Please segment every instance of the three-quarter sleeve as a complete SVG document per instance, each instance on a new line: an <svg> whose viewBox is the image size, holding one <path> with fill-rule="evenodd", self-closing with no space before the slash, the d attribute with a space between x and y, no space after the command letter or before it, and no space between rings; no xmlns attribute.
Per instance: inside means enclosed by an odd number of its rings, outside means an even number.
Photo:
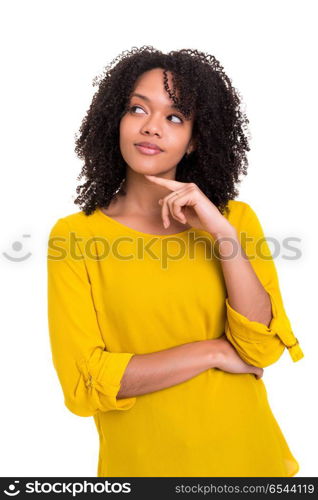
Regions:
<svg viewBox="0 0 318 500"><path fill-rule="evenodd" d="M226 312L225 333L227 338L235 348L242 359L249 364L260 367L265 367L272 364L278 360L286 348L294 362L300 360L304 355L297 339L293 333L289 319L284 308L277 271L261 225L255 212L248 204L244 203L245 209L238 232L242 246L256 274L270 298L272 310L272 319L269 326L256 321L252 321L231 307L226 297Z"/></svg>
<svg viewBox="0 0 318 500"><path fill-rule="evenodd" d="M115 399L120 388L120 382L127 366L134 353L122 352L108 352L102 338L91 293L91 286L84 257L80 251L79 245L71 235L70 227L65 219L58 219L49 234L47 264L48 294L48 322L53 364L57 373L64 395L64 403L71 412L79 416L94 416L98 411L123 410L128 410L137 402L135 397Z"/></svg>

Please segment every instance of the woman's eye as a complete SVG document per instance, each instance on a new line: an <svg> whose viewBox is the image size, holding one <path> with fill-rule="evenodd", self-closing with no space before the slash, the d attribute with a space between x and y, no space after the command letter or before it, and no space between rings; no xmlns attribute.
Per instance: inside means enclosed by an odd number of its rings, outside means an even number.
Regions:
<svg viewBox="0 0 318 500"><path fill-rule="evenodd" d="M132 111L132 113L134 108L141 109L143 109L139 106L135 105L136 106L132 106L130 107L130 111Z"/></svg>
<svg viewBox="0 0 318 500"><path fill-rule="evenodd" d="M135 114L135 113L137 112L133 110L137 109L142 110L143 112L143 110L140 106L136 105L132 106L129 109L130 112ZM170 117L178 118L177 119L178 121L176 122L172 122L175 123L182 123L183 121L179 116L175 115L170 115ZM137 114L141 114L139 113L137 113Z"/></svg>
<svg viewBox="0 0 318 500"><path fill-rule="evenodd" d="M183 121L179 116L175 115L169 115L176 118L180 121L176 122L174 123L182 123Z"/></svg>

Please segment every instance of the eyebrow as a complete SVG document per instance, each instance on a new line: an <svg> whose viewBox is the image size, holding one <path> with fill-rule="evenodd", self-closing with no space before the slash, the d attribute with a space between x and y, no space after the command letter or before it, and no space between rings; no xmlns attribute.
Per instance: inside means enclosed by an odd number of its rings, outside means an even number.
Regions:
<svg viewBox="0 0 318 500"><path fill-rule="evenodd" d="M132 96L130 97L134 97L135 96L143 99L148 102L152 102L151 101L148 97L138 93L134 93L130 95ZM168 106L172 109L175 109L179 111L179 110L176 106L172 104L172 105Z"/></svg>

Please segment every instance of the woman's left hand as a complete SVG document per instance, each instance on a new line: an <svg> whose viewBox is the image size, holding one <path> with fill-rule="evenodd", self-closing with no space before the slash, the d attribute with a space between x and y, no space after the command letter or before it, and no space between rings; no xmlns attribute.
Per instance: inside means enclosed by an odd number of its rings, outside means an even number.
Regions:
<svg viewBox="0 0 318 500"><path fill-rule="evenodd" d="M158 201L162 206L162 213L163 223L165 228L169 227L170 223L169 214L176 220L183 223L189 223L192 227L204 230L216 237L223 234L228 234L234 232L234 228L209 199L199 188L195 183L185 183L178 181L150 175L144 175L150 181L167 188L172 192Z"/></svg>

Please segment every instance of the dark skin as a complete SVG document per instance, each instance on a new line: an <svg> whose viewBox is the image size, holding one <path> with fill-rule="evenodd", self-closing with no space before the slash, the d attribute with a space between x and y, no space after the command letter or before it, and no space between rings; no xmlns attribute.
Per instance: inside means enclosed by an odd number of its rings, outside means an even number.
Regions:
<svg viewBox="0 0 318 500"><path fill-rule="evenodd" d="M137 80L134 90L130 99L130 109L120 121L120 147L121 153L127 165L125 183L126 196L122 197L118 195L114 197L107 209L101 209L105 214L123 224L140 232L157 235L169 235L184 231L193 226L187 222L183 223L170 215L168 228L163 226L162 205L159 201L164 199L172 192L162 183L152 182L146 175L158 176L163 179L174 180L177 166L184 154L189 153L195 149L195 143L192 138L193 118L185 119L180 112L170 107L172 102L162 86L162 71L159 67L145 73ZM263 376L263 369L248 364L243 361L224 334L221 338L212 340L205 345L214 352L214 367L233 373L254 373L257 379ZM144 155L136 148L135 144L143 141L151 142L159 146L163 151L157 155ZM218 219L224 228L231 230L225 219L220 214ZM139 362L136 356L129 363L130 369ZM242 262L247 277L250 270L246 268L248 262ZM170 87L172 87L171 74L168 73ZM254 277L250 275L251 282Z"/></svg>
<svg viewBox="0 0 318 500"><path fill-rule="evenodd" d="M184 224L176 220L172 220L168 229L163 228L159 199L167 195L167 188L152 184L144 175L159 175L168 179L174 179L177 165L185 153L189 153L194 149L191 140L193 119L186 120L179 111L171 108L172 103L162 85L162 71L159 67L144 73L137 81L133 92L147 97L149 101L133 95L130 100L131 112L125 114L120 123L120 150L127 165L124 188L127 193L125 197L117 196L113 199L107 209L102 209L105 214L132 228L145 233L163 235L175 234L191 227L190 224ZM134 144L141 141L145 141L157 144L163 151L158 155L145 155L140 153ZM169 73L169 86L173 84Z"/></svg>

